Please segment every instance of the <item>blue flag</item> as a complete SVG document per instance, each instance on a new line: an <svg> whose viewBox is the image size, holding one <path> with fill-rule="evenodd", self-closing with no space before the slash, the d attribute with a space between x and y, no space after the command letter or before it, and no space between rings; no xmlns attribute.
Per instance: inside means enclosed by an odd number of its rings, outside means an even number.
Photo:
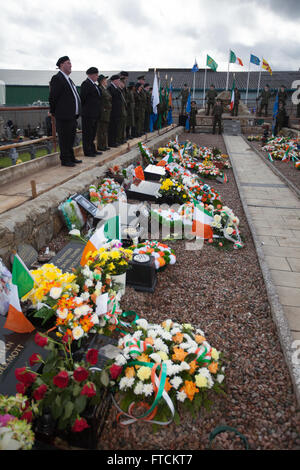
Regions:
<svg viewBox="0 0 300 470"><path fill-rule="evenodd" d="M198 67L196 60L195 59L195 63L192 69L192 72L197 72L199 70Z"/></svg>
<svg viewBox="0 0 300 470"><path fill-rule="evenodd" d="M252 54L250 56L250 62L258 66L260 65L260 59L256 56Z"/></svg>
<svg viewBox="0 0 300 470"><path fill-rule="evenodd" d="M272 128L272 134L274 135L276 125L276 121L278 113L279 105L279 94L277 90L277 93L273 109L273 113Z"/></svg>
<svg viewBox="0 0 300 470"><path fill-rule="evenodd" d="M189 94L186 107L187 118L186 120L185 129L188 130L190 129L190 124L189 124L191 108L191 95L189 92Z"/></svg>

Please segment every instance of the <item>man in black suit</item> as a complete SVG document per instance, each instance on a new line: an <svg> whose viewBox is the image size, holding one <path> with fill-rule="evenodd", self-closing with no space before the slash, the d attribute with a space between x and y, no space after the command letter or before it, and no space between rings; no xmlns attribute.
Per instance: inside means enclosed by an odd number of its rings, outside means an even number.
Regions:
<svg viewBox="0 0 300 470"><path fill-rule="evenodd" d="M86 72L87 78L81 85L81 89L80 93L82 106L82 138L84 155L88 157L95 157L103 152L97 152L94 141L96 137L97 125L100 116L101 104L101 91L98 85L99 70L95 67L90 67Z"/></svg>
<svg viewBox="0 0 300 470"><path fill-rule="evenodd" d="M77 163L81 163L82 161L75 158L73 147L76 134L77 120L81 112L81 101L75 85L70 77L72 65L68 56L64 56L57 60L56 66L59 68L59 72L51 78L49 95L50 113L55 117L60 149L61 166L73 167Z"/></svg>
<svg viewBox="0 0 300 470"><path fill-rule="evenodd" d="M108 132L108 143L109 147L116 147L119 145L117 141L119 131L121 123L122 103L122 97L121 92L119 87L120 75L113 75L110 79L110 85L108 86L108 90L112 97L112 107L111 111L109 127Z"/></svg>

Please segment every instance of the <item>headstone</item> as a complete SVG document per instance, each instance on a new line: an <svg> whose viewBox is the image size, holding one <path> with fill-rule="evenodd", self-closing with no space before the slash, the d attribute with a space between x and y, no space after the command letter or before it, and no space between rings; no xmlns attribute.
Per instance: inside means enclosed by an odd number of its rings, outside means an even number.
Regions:
<svg viewBox="0 0 300 470"><path fill-rule="evenodd" d="M98 361L95 367L98 368L103 369L108 361L115 358L120 352L120 350L117 346L119 342L114 338L99 334L95 334L89 343L86 351L89 349L94 349L98 350Z"/></svg>
<svg viewBox="0 0 300 470"><path fill-rule="evenodd" d="M144 175L146 180L149 181L158 181L161 179L159 178L165 177L166 173L166 171L164 167L155 165L148 165L144 170Z"/></svg>
<svg viewBox="0 0 300 470"><path fill-rule="evenodd" d="M155 266L155 262L154 257L144 254L134 254L132 260L130 263L131 268L127 271L126 278L126 284L132 287L138 291L143 291L153 293L155 289L157 281L157 274Z"/></svg>
<svg viewBox="0 0 300 470"><path fill-rule="evenodd" d="M31 245L27 244L22 244L17 247L17 253L29 270L37 261L38 259L38 253L36 249ZM13 259L13 254L11 259L12 261Z"/></svg>
<svg viewBox="0 0 300 470"><path fill-rule="evenodd" d="M53 264L64 272L71 272L74 267L75 269L79 266L85 245L83 243L75 241L70 241L67 245L54 256L50 261L51 264Z"/></svg>
<svg viewBox="0 0 300 470"><path fill-rule="evenodd" d="M7 318L3 317L0 317L0 394L7 395L16 395L16 385L18 382L15 376L15 369L20 367L29 366L29 360L32 354L36 353L40 354L44 359L48 352L44 349L38 346L34 341L35 332L23 334L16 333L3 327ZM32 371L37 371L39 367L39 363L31 367Z"/></svg>
<svg viewBox="0 0 300 470"><path fill-rule="evenodd" d="M156 183L148 181L139 180L136 182L131 184L129 188L126 191L127 197L131 199L141 200L148 201L146 200L154 201L159 198L159 191L161 186L160 183Z"/></svg>
<svg viewBox="0 0 300 470"><path fill-rule="evenodd" d="M74 200L75 200L79 206L83 208L89 214L94 217L97 217L98 207L82 195L80 194L75 194L75 195L70 198Z"/></svg>

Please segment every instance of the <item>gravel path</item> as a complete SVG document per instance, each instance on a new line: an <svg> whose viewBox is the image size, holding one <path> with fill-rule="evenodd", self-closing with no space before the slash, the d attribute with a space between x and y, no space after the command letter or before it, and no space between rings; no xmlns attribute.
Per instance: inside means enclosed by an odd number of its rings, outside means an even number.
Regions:
<svg viewBox="0 0 300 470"><path fill-rule="evenodd" d="M232 170L227 170L228 180L226 184L209 183L221 194L224 204L231 208L240 220L240 229L246 245L242 250L223 251L206 244L201 251L186 251L184 241L168 242L175 250L177 262L158 275L158 282L154 294L138 292L128 286L122 301L122 310L133 310L151 322L160 322L168 318L182 322L190 322L203 329L210 344L226 355L226 397L213 396L214 402L211 412L203 411L195 421L188 415L183 415L179 426L172 424L153 433L151 425L142 422L124 428L116 424L117 411L112 406L98 448L108 450L185 450L208 449L210 432L220 425L232 426L247 437L251 449L259 450L300 449L299 423L300 415L290 378L272 318L266 292L255 249L236 186ZM226 153L222 136L203 134L182 134L180 140L191 140L199 145L216 146ZM216 438L216 447L224 449L242 449L241 442L228 432ZM66 235L62 234L60 244Z"/></svg>

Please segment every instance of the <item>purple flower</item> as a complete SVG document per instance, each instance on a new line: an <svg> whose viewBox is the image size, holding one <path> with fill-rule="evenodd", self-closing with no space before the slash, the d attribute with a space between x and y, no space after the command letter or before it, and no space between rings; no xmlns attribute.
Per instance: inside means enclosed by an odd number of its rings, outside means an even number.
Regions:
<svg viewBox="0 0 300 470"><path fill-rule="evenodd" d="M5 427L9 421L14 420L12 419L16 419L16 417L12 415L8 414L3 414L5 415L0 415L0 426L1 426Z"/></svg>

